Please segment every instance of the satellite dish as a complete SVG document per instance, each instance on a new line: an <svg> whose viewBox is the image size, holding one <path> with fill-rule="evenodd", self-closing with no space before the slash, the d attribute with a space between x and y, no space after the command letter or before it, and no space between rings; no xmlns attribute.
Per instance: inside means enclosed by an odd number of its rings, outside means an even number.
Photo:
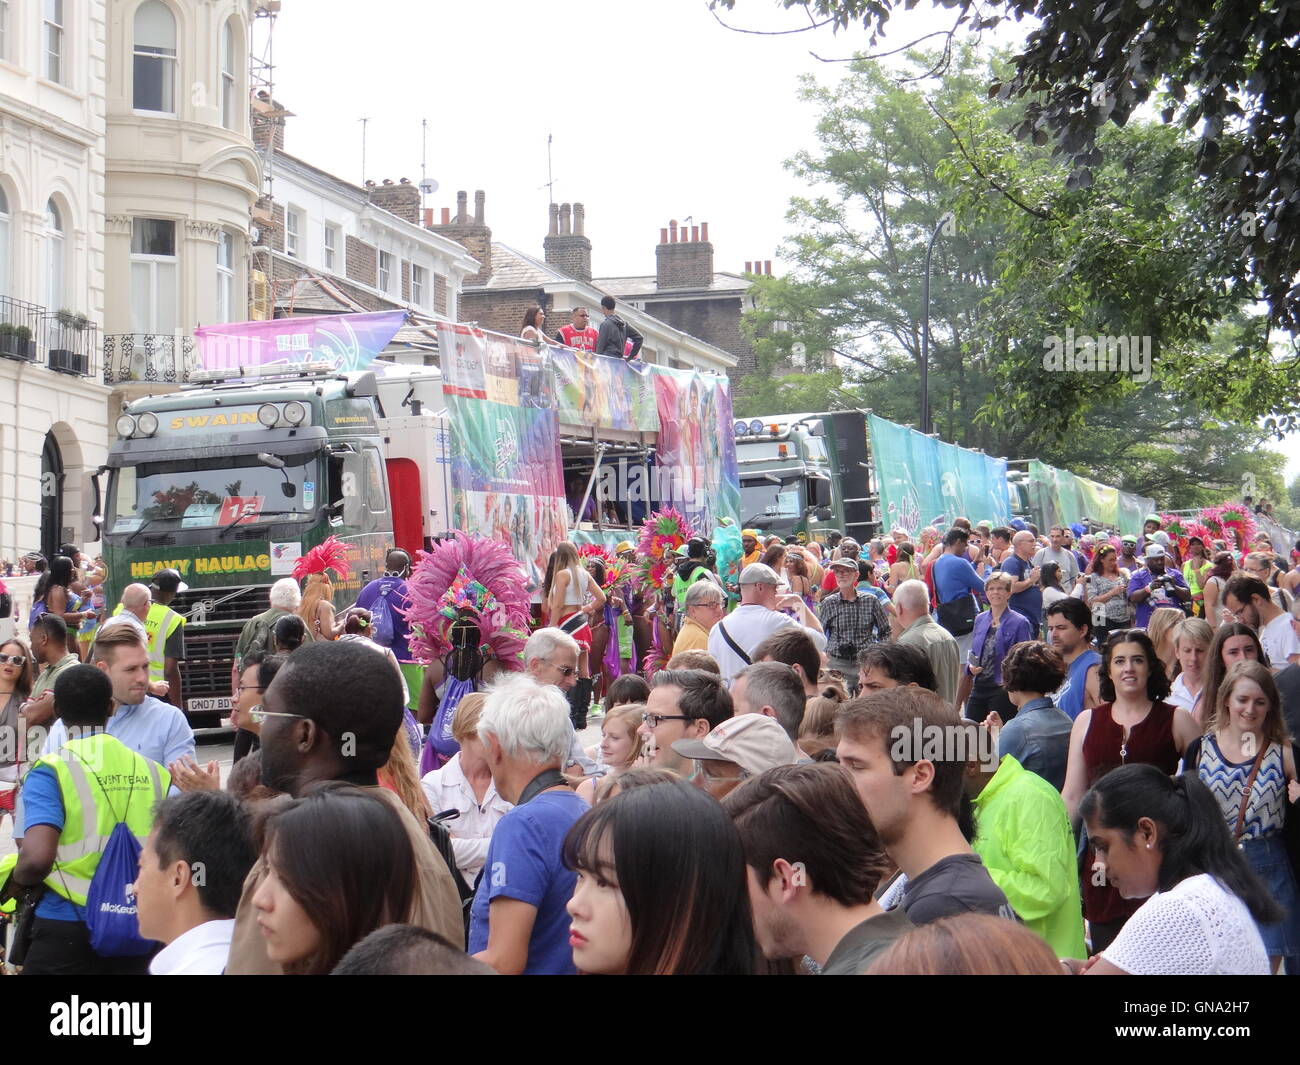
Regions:
<svg viewBox="0 0 1300 1065"><path fill-rule="evenodd" d="M431 195L437 191L439 187L438 182L432 179L425 178L419 184L419 189L422 194L427 195Z"/></svg>

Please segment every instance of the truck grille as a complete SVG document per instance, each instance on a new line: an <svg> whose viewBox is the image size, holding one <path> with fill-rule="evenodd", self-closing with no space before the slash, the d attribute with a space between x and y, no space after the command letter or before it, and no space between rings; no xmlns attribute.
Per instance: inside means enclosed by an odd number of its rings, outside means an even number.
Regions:
<svg viewBox="0 0 1300 1065"><path fill-rule="evenodd" d="M188 643L197 636L199 626L236 626L235 638L246 620L269 609L270 586L261 585L241 588L191 589L176 596L169 606L187 619L186 638Z"/></svg>
<svg viewBox="0 0 1300 1065"><path fill-rule="evenodd" d="M185 641L186 659L183 668L184 699L207 697L231 697L231 666L239 633L235 630L226 631L192 630L187 626Z"/></svg>

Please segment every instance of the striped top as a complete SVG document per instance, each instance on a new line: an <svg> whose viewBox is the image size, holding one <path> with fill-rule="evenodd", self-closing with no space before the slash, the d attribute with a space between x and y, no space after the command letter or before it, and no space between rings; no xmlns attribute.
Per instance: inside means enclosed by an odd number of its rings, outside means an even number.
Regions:
<svg viewBox="0 0 1300 1065"><path fill-rule="evenodd" d="M1287 802L1287 781L1282 749L1278 743L1270 743L1252 787L1241 834L1240 840L1262 839L1280 832L1284 825ZM1212 734L1202 739L1195 761L1199 778L1210 790L1218 803L1230 830L1236 825L1244 789L1254 764L1254 758L1239 763L1228 761Z"/></svg>

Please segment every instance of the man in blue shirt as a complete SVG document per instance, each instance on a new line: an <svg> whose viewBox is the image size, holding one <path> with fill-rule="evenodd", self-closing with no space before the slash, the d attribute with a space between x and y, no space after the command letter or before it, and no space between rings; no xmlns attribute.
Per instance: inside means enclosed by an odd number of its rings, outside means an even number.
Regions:
<svg viewBox="0 0 1300 1065"><path fill-rule="evenodd" d="M107 674L112 686L114 708L106 729L107 733L132 750L166 767L183 758L193 759L195 752L194 735L183 712L176 707L148 694L150 660L142 629L134 624L119 621L101 626L92 649L91 663ZM43 755L57 750L68 739L61 719L53 722L42 750Z"/></svg>
<svg viewBox="0 0 1300 1065"><path fill-rule="evenodd" d="M376 614L376 603L382 597L387 603L392 620L392 640L382 645L390 647L399 663L412 661L408 643L410 628L409 623L402 612L410 608L406 581L410 574L410 558L404 550L394 549L388 552L385 562L386 571L383 576L368 583L360 592L355 605L371 611L372 617Z"/></svg>
<svg viewBox="0 0 1300 1065"><path fill-rule="evenodd" d="M1035 537L1027 529L1016 533L1012 539L1012 554L1002 561L1001 570L1013 578L1012 592L1008 606L1028 619L1034 632L1038 633L1041 622L1042 590L1039 583L1040 571L1032 562L1036 547Z"/></svg>
<svg viewBox="0 0 1300 1065"><path fill-rule="evenodd" d="M503 974L575 974L570 941L570 919L566 908L576 885L576 872L565 867L562 859L563 841L570 828L589 807L568 786L560 770L568 752L571 734L567 703L560 691L526 676L516 676L497 685L488 696L477 727L499 797L516 805L495 827L472 908L468 952Z"/></svg>
<svg viewBox="0 0 1300 1065"><path fill-rule="evenodd" d="M969 534L964 528L954 527L944 536L944 551L933 563L931 574L937 600L940 606L963 599L975 599L970 608L972 619L978 608L978 599L983 593L984 585L967 556ZM970 650L973 634L973 628L963 633L952 632L958 643L959 652L963 660ZM937 620L943 625L944 612L940 609Z"/></svg>
<svg viewBox="0 0 1300 1065"><path fill-rule="evenodd" d="M1067 597L1057 601L1047 608L1045 621L1049 642L1062 657L1066 670L1065 678L1053 692L1051 701L1073 721L1083 710L1100 704L1099 674L1102 657L1092 646L1092 619L1088 607L1079 599Z"/></svg>

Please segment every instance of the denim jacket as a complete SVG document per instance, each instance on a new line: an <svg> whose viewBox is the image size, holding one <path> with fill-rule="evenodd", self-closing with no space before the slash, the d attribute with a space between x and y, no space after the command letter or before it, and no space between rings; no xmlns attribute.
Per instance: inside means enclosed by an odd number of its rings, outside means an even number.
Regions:
<svg viewBox="0 0 1300 1065"><path fill-rule="evenodd" d="M1023 615L1009 608L1003 614L997 631L995 649L993 683L1002 684L1001 668L1003 660L1011 647L1017 643L1034 639L1033 631L1029 620ZM979 659L992 621L992 610L987 610L980 613L976 618L972 635L971 653L977 663Z"/></svg>
<svg viewBox="0 0 1300 1065"><path fill-rule="evenodd" d="M1073 723L1067 714L1055 706L1051 699L1045 697L1025 703L1011 720L1004 725L999 734L998 743L999 758L1010 754L1025 768L1039 775L1059 791L1063 787L1067 766L1070 737Z"/></svg>

